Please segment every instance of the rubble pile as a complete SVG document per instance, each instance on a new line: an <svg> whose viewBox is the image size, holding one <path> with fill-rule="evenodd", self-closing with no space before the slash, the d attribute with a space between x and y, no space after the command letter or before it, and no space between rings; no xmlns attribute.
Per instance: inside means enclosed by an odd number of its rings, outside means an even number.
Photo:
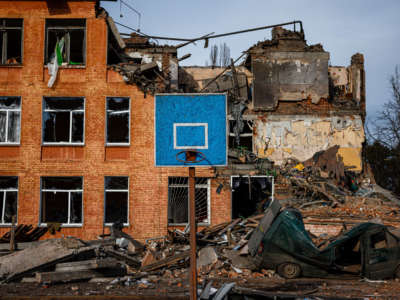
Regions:
<svg viewBox="0 0 400 300"><path fill-rule="evenodd" d="M308 160L301 162L294 159L289 159L280 167L276 171L277 175L276 182L277 187L276 192L280 201L284 206L299 208L303 213L311 211L324 216L363 216L367 218L385 217L395 216L397 213L396 207L400 206L400 200L390 192L375 184L372 174L363 173L359 174L354 172L349 168L344 166L342 158L338 153L339 146L334 146L325 151L317 152L313 157ZM279 191L279 187L285 192L280 195Z"/></svg>
<svg viewBox="0 0 400 300"><path fill-rule="evenodd" d="M149 239L145 245L141 243L114 226L111 235L96 240L85 241L72 237L31 242L31 247L0 257L0 277L3 283L21 280L35 282L46 285L79 281L85 281L98 277L108 277L116 283L128 285L137 284L143 288L150 287L155 283L161 281L182 286L187 278L189 262L189 235L186 231L174 230L169 232L167 236L157 239ZM211 278L269 278L275 276L274 271L268 270L251 271L257 268L248 257L247 242L254 229L263 215L260 215L245 219L237 219L206 228L198 232L198 263L199 281L203 282Z"/></svg>

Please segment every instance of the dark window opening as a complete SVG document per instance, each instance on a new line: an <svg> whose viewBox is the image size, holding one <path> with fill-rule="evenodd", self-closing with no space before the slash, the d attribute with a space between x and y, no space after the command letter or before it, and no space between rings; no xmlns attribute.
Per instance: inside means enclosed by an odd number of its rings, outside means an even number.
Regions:
<svg viewBox="0 0 400 300"><path fill-rule="evenodd" d="M119 177L109 176L105 178L105 220L104 220L106 224L115 223L128 224L128 210L129 192L129 188L128 177Z"/></svg>
<svg viewBox="0 0 400 300"><path fill-rule="evenodd" d="M56 60L59 65L81 65L85 64L86 40L85 39L86 19L46 19L46 43L45 64L50 63Z"/></svg>
<svg viewBox="0 0 400 300"><path fill-rule="evenodd" d="M44 98L43 117L43 143L57 143L78 144L82 144L84 141L84 98L49 98Z"/></svg>
<svg viewBox="0 0 400 300"><path fill-rule="evenodd" d="M170 177L168 183L168 224L184 224L188 223L188 214L189 194L188 177ZM210 202L209 179L205 178L195 178L195 201L196 223L210 223Z"/></svg>
<svg viewBox="0 0 400 300"><path fill-rule="evenodd" d="M20 127L21 105L21 101L20 97L0 97L0 144L18 144L20 141Z"/></svg>
<svg viewBox="0 0 400 300"><path fill-rule="evenodd" d="M107 60L107 64L110 65L117 64L121 62L125 62L127 61L126 56L120 48L111 30L109 28L108 31L108 41Z"/></svg>
<svg viewBox="0 0 400 300"><path fill-rule="evenodd" d="M130 140L130 99L128 98L114 97L112 98L107 98L107 117L106 123L107 133L106 138L107 144L129 144Z"/></svg>
<svg viewBox="0 0 400 300"><path fill-rule="evenodd" d="M253 138L252 121L247 120L243 120L243 128L240 132L239 137L239 142L236 138L235 131L235 127L237 122L234 120L230 120L229 123L229 148L242 148L248 151L252 151L253 149Z"/></svg>
<svg viewBox="0 0 400 300"><path fill-rule="evenodd" d="M238 217L246 218L256 214L263 213L273 198L273 177L267 176L259 176L249 177L232 177L232 218L240 218Z"/></svg>
<svg viewBox="0 0 400 300"><path fill-rule="evenodd" d="M5 65L22 64L22 41L23 23L23 19L0 19L0 34L1 60L1 64Z"/></svg>
<svg viewBox="0 0 400 300"><path fill-rule="evenodd" d="M0 225L11 225L13 216L17 216L18 189L18 177L10 176L0 176Z"/></svg>
<svg viewBox="0 0 400 300"><path fill-rule="evenodd" d="M81 224L83 219L82 200L82 177L43 177L41 181L41 223L51 223L74 224Z"/></svg>

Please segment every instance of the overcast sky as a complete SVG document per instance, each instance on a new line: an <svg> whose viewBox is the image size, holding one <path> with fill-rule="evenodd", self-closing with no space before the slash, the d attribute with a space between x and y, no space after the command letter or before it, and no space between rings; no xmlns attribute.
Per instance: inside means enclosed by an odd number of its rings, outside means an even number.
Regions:
<svg viewBox="0 0 400 300"><path fill-rule="evenodd" d="M156 1L142 0L122 0L141 13L140 29L144 34L173 37L194 38L213 32L217 34L298 20L303 22L306 38L309 44L321 43L325 50L330 52L330 65L349 65L352 54L358 52L363 53L365 58L367 105L367 111L370 117L390 98L389 76L393 73L396 64L400 64L400 0L377 1L373 0L337 0L333 1L313 0L249 0L245 1L241 0L160 0ZM237 58L241 53L260 40L270 39L270 29L211 40L209 45L220 44L226 42L230 48L232 58ZM120 15L120 1L116 2L101 2L115 20L135 29L139 27L138 16L122 3L122 19ZM182 62L182 65L204 65L209 59L210 48L204 49L204 41L178 49L178 58L190 52L192 57ZM120 32L131 33L128 29L120 28ZM159 44L174 43L160 40Z"/></svg>

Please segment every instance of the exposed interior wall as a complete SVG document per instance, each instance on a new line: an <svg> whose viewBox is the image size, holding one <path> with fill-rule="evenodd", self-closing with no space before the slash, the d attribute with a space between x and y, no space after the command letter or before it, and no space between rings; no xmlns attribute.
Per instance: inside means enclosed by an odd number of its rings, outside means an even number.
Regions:
<svg viewBox="0 0 400 300"><path fill-rule="evenodd" d="M285 115L274 116L272 115L265 118L255 120L255 133L253 139L253 148L255 153L260 157L266 157L272 160L279 165L286 159L292 157L302 161L311 158L315 152L327 149L335 145L340 145L339 154L343 156L345 166L355 166L354 171L361 171L362 165L361 151L365 136L362 121L360 115L340 116L328 116L328 117L304 115Z"/></svg>

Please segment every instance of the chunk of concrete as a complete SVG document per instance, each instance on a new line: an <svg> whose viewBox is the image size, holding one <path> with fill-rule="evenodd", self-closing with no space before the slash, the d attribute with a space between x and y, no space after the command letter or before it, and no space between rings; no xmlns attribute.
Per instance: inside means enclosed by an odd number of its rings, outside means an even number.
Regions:
<svg viewBox="0 0 400 300"><path fill-rule="evenodd" d="M200 250L198 254L197 267L200 268L211 265L217 262L218 260L218 256L215 251L213 247L205 247Z"/></svg>

